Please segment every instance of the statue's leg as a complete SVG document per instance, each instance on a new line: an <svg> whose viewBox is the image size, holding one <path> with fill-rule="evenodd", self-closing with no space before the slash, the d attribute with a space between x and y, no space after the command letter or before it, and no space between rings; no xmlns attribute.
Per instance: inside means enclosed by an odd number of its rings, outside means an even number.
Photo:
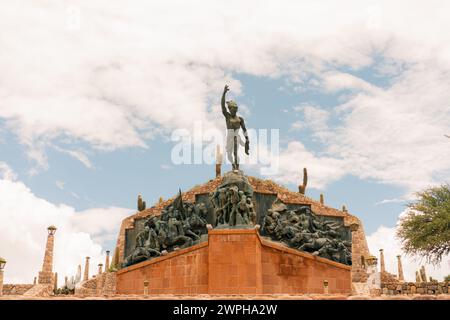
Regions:
<svg viewBox="0 0 450 320"><path fill-rule="evenodd" d="M237 136L235 135L233 140L234 158L234 170L238 170L239 168L238 150L238 143Z"/></svg>
<svg viewBox="0 0 450 320"><path fill-rule="evenodd" d="M228 130L227 136L226 147L227 158L230 162L233 166L234 165L233 156L233 137L232 130Z"/></svg>

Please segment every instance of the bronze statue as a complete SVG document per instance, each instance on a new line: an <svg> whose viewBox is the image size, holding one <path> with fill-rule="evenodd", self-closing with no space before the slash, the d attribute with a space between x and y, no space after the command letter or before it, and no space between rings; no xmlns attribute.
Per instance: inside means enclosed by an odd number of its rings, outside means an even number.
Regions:
<svg viewBox="0 0 450 320"><path fill-rule="evenodd" d="M239 144L245 146L245 152L248 156L249 152L249 140L246 127L245 128L244 118L237 116L238 106L236 102L231 100L226 102L228 108L228 112L225 106L225 98L226 94L229 90L228 85L225 85L221 101L222 112L226 120L227 134L226 150L228 159L232 164L233 170L239 170L238 146ZM245 139L245 143L243 142L239 133L239 128L242 128L244 135Z"/></svg>

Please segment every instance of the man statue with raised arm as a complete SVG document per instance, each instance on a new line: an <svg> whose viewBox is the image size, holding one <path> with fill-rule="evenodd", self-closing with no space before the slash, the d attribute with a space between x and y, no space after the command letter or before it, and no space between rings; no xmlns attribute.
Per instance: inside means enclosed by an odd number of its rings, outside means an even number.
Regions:
<svg viewBox="0 0 450 320"><path fill-rule="evenodd" d="M229 90L228 85L225 85L221 101L222 112L226 120L227 132L226 150L228 159L232 164L233 170L239 170L239 166L238 147L240 145L245 146L245 152L248 156L249 152L249 140L244 120L242 117L237 116L238 106L236 102L231 100L227 102L225 99L226 94ZM242 128L244 134L245 140L245 144L239 134L239 129ZM228 110L225 105L226 102Z"/></svg>

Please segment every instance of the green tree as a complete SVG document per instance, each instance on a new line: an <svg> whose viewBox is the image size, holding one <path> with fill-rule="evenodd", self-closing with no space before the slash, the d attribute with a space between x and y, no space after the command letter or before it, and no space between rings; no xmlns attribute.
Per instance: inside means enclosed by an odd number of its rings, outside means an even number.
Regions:
<svg viewBox="0 0 450 320"><path fill-rule="evenodd" d="M449 282L450 282L450 274L448 275L444 278L444 281Z"/></svg>
<svg viewBox="0 0 450 320"><path fill-rule="evenodd" d="M417 193L416 194L418 199L408 204L409 210L404 218L401 219L399 227L397 231L397 235L402 241L403 250L408 254L424 257L429 262L433 264L439 264L444 256L450 252L450 187L447 183L438 187L432 187Z"/></svg>

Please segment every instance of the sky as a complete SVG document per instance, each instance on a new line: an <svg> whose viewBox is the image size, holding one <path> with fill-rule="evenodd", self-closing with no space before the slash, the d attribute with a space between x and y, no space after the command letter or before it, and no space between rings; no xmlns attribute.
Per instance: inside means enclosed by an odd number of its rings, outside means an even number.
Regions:
<svg viewBox="0 0 450 320"><path fill-rule="evenodd" d="M406 278L413 280L415 271L423 262L403 254L395 232L400 217L416 191L450 181L450 139L445 137L450 131L450 40L449 2L445 1L245 1L113 1L94 0L81 4L74 1L0 1L0 197L0 255L8 261L5 271L5 282L30 283L41 267L47 226L53 224L58 227L55 244L55 270L61 275L74 276L78 264L84 265L84 256L91 256L91 271L105 258L105 250L113 251L121 220L135 211L137 195L141 192L149 207L161 197L165 199L214 177L214 164L177 164L174 160L174 133L183 130L197 144L216 146L195 131L224 133L225 125L220 109L220 100L224 85L229 84L228 98L236 100L247 127L255 132L268 130L270 138L268 146L260 145L261 135L251 139L250 152L258 155L257 163L240 165L246 174L271 179L295 191L302 180L302 168L308 168L308 196L317 199L322 192L327 205L338 208L345 204L350 212L362 220L372 255L384 247L387 270L396 274L396 254L402 254ZM427 266L429 274L438 279L450 273L450 259L446 256L439 267ZM261 169L276 159L277 171L269 174ZM272 145L278 145L278 154L270 154ZM276 130L279 140L270 136ZM232 167L225 163L223 171Z"/></svg>

